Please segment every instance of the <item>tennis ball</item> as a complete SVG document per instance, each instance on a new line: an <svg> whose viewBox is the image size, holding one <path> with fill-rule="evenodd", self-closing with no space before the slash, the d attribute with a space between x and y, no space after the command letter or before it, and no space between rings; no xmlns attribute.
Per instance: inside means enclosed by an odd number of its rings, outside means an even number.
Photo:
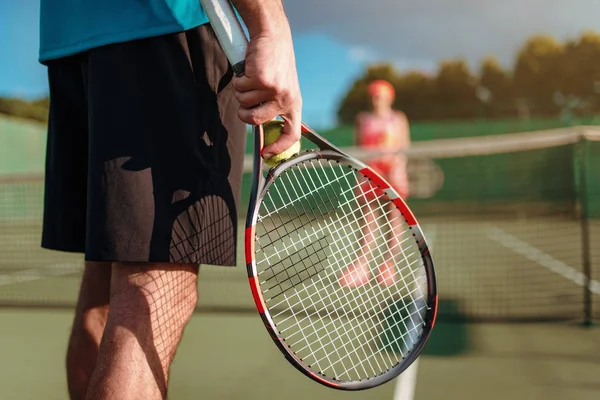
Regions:
<svg viewBox="0 0 600 400"><path fill-rule="evenodd" d="M276 141L280 137L283 132L284 125L283 121L277 120L273 120L263 124L264 136L264 147L268 146ZM264 161L269 167L275 167L284 161L299 153L301 149L300 141L297 141L287 150Z"/></svg>

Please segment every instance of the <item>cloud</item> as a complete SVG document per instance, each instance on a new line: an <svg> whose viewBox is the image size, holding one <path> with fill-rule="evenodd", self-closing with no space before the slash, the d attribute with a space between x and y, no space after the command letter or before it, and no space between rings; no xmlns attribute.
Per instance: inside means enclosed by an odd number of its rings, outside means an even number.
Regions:
<svg viewBox="0 0 600 400"><path fill-rule="evenodd" d="M347 54L349 60L355 63L360 64L383 62L387 62L392 64L400 70L406 70L417 69L430 72L434 71L437 67L436 63L429 59L425 58L391 58L382 51L376 51L376 49L364 47L365 46L351 46L348 50Z"/></svg>
<svg viewBox="0 0 600 400"><path fill-rule="evenodd" d="M365 57L369 54L381 55L391 60L401 60L405 63L414 64L413 60L428 64L441 58L464 57L475 63L488 54L496 55L503 63L510 63L518 49L529 36L539 33L549 33L561 39L577 35L586 29L592 29L598 26L597 17L600 13L600 1L594 0L372 0L286 0L285 6L294 34L316 32L329 35L352 46L351 56Z"/></svg>
<svg viewBox="0 0 600 400"><path fill-rule="evenodd" d="M352 61L360 63L372 61L374 57L370 50L364 47L360 46L352 46L348 51L348 56L350 59Z"/></svg>

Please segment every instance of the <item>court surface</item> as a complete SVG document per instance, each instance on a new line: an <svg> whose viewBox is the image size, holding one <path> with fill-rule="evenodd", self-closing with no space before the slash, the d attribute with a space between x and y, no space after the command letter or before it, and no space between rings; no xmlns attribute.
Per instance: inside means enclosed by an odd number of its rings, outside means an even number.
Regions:
<svg viewBox="0 0 600 400"><path fill-rule="evenodd" d="M324 388L301 375L288 364L272 344L258 318L249 315L239 316L198 314L191 320L173 366L170 399L306 399L395 399L487 399L594 400L600 395L600 342L597 330L564 324L481 324L465 325L441 324L437 326L428 351L419 361L413 397L395 393L397 386L396 381L366 392L344 393ZM0 397L4 399L67 399L63 364L71 313L67 310L24 310L0 309L0 335ZM464 336L454 350L447 347L447 342L456 343L456 334ZM448 354L433 352L442 347Z"/></svg>
<svg viewBox="0 0 600 400"><path fill-rule="evenodd" d="M473 221L436 218L422 221L428 239L433 242L433 254L437 263L441 302L440 319L425 353L414 368L401 379L370 391L346 393L324 388L306 378L289 365L272 343L257 315L238 311L253 306L241 257L236 268L202 267L199 288L200 303L205 311L195 314L187 329L172 370L170 399L262 399L266 398L297 399L311 398L320 399L517 399L572 400L600 398L600 328L585 328L580 325L583 284L577 266L581 259L578 222L548 218L540 219ZM77 294L81 257L39 250L39 232L31 227L16 229L0 229L0 300L4 302L26 298L65 304L67 308L1 308L0 314L0 399L66 399L64 357L72 311L68 308ZM485 313L500 319L507 315L527 317L573 316L572 322L499 324L495 323L446 323L444 313L453 315ZM596 304L600 304L600 285L594 280L591 287ZM593 224L591 233L600 238L600 224ZM593 265L600 265L600 251L592 254ZM600 277L597 269L593 276Z"/></svg>

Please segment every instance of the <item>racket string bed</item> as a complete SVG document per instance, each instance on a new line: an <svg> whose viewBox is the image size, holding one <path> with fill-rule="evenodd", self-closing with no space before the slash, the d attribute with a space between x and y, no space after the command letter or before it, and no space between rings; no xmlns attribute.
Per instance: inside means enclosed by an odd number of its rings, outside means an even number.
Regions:
<svg viewBox="0 0 600 400"><path fill-rule="evenodd" d="M333 324L334 328L333 334L339 334L339 329L344 326L342 324L338 327L334 325L336 320L332 318L330 323L326 324L320 328L316 330L312 333L318 337L319 331L328 328L328 325ZM322 357L327 359L331 364L330 366L333 370L334 376L339 376L336 372L334 366L338 363L331 363L329 357L334 352L329 352L331 353L327 353ZM331 237L340 236L331 231L330 225L326 224L324 228L326 229ZM327 297L328 298L324 299L320 296L319 300L324 302L329 301L334 304L335 304L329 293L326 293ZM352 332L354 337L356 338L360 337L366 333L364 332L357 334L354 327L352 327ZM353 342L349 342L352 344L352 351L349 351L348 354L352 354L356 353L360 350L354 346ZM295 179L297 184L301 183L298 178L296 173L292 169L291 174ZM302 353L305 348L310 347L310 343L304 347L297 350L297 353ZM316 358L316 353L318 350L309 353L308 357ZM338 298L335 300L344 300L339 298L338 292L332 293ZM295 348L300 342L290 344L290 346ZM288 343L293 335L293 334L287 337ZM304 175L301 175L305 183L307 183ZM331 199L328 193L328 198L327 202L331 202ZM332 244L337 246L337 242L335 239ZM341 343L346 351L346 346L344 342ZM316 362L318 366L321 360L317 359ZM319 200L323 202L324 200L322 196L318 196L321 198ZM319 284L323 282L322 277L319 281ZM334 346L334 351L339 354L336 348ZM339 358L338 362L343 361L343 358ZM331 318L331 313L328 313L327 316ZM327 334L330 339L331 337L329 331ZM371 369L374 370L373 366L370 365ZM332 342L336 341L332 338ZM314 306L314 302L311 304ZM317 310L318 313L321 310ZM377 366L380 368L382 366ZM321 193L317 191L319 194ZM340 225L343 227L344 225ZM322 292L318 292L319 294Z"/></svg>
<svg viewBox="0 0 600 400"><path fill-rule="evenodd" d="M402 242L399 242L396 246L400 247L399 246L401 243L402 245ZM393 249L389 249L388 247L388 253L391 250ZM402 240L405 241L409 239L407 238L405 239ZM385 233L387 233L391 231L391 229L387 232ZM407 258L405 255L405 259ZM384 217L379 217L382 218ZM347 245L346 247L348 247ZM331 234L331 231L330 232Z"/></svg>
<svg viewBox="0 0 600 400"><path fill-rule="evenodd" d="M277 239L275 239L275 240L265 245L263 245L263 247L267 247L273 244ZM271 257L279 256L280 252L278 251ZM386 218L385 214L377 218L381 219L385 219ZM285 233L289 235L290 234L294 232L289 231L285 230L287 231ZM390 227L391 229L385 234L392 232L392 227ZM289 258L296 254L291 253L293 254L289 254ZM368 214L372 214L376 211L372 211ZM406 238L402 240L405 241L409 239L410 238ZM358 222L357 218L356 220L355 218L354 222ZM287 247L283 249L287 251ZM353 254L350 256L354 256L357 254ZM316 221L316 218L314 218L313 221ZM355 238L358 240L358 237ZM345 247L349 247L349 244L348 246ZM402 250L401 247L400 250ZM375 222L377 221L376 219ZM317 233L319 232L314 232Z"/></svg>
<svg viewBox="0 0 600 400"><path fill-rule="evenodd" d="M287 248L282 249L289 254L287 258L291 258L298 253L304 249L300 249L298 252L292 253L290 254L287 250L289 249ZM277 250L274 256L280 256L278 255L282 252L278 251ZM351 244L346 246L341 250L344 250L351 246ZM322 230L328 229L329 231L329 226L326 225ZM273 277L275 277L282 272L277 272ZM280 262L282 262L286 260L287 259L281 259L280 257ZM294 232L286 231L288 235L292 233ZM267 247L273 243L269 243L268 245L267 245L263 247ZM270 261L268 257L267 257L265 261ZM320 233L315 231L314 234ZM332 255L337 255L334 253L332 253ZM331 233L331 231L328 232ZM349 256L351 256L350 253ZM287 270L282 270L285 271Z"/></svg>
<svg viewBox="0 0 600 400"><path fill-rule="evenodd" d="M331 232L330 231L330 233L331 233ZM406 239L405 238L405 240L406 240Z"/></svg>
<svg viewBox="0 0 600 400"><path fill-rule="evenodd" d="M296 325L300 325L306 318L305 319L301 321L297 320L295 313L292 315L296 320ZM294 310L294 307L298 305L300 303L296 303L293 305L289 305L289 302L288 304L290 309ZM298 293L296 288L293 289L296 291L296 296L297 294L300 299L303 297L300 297L300 293ZM308 343L311 343L307 340L309 339L305 337L301 340L303 340ZM319 329L314 329L314 325L313 328L313 333L317 332L318 330ZM296 332L296 333L300 332L301 334L305 333L301 330L300 330ZM316 306L314 302L312 302L313 309ZM284 296L286 301L288 300L287 296ZM291 198L291 196L289 196L289 192L288 194L287 192L288 198ZM311 353L310 356L314 356L315 355ZM331 338L332 340L331 336L328 335L330 340ZM307 360L309 356L308 356L304 358L307 358ZM308 288L304 288L307 290L308 290ZM308 298L312 300L310 297ZM310 318L309 321L310 322L311 322ZM288 340L290 339L288 336ZM319 364L317 361L317 365ZM294 347L294 345L291 346ZM292 317L287 317L290 318ZM321 346L324 347L326 346Z"/></svg>
<svg viewBox="0 0 600 400"><path fill-rule="evenodd" d="M315 350L309 349L309 354L304 358L308 360L308 359L313 358L315 363L319 366L323 359L327 359L334 374L334 375L338 375L334 367L336 363L331 361L329 357L334 352L339 353L336 347L334 347L334 350L327 353L326 350L327 346L321 346L321 349L317 349ZM319 331L328 327L328 324L324 326L316 329L312 326L313 330L312 335L320 338ZM331 295L328 292L326 300L321 297L319 298L319 302L332 301ZM305 320L297 321L297 325L306 320L310 322L312 321L312 316L314 315L309 314L309 318L303 318ZM306 347L312 347L310 342L306 340L307 346L296 351L301 354ZM352 350L348 352L350 354L358 352L358 349L350 342L352 345ZM317 353L322 350L326 353L322 355L321 359L317 359ZM360 337L363 333L357 334L353 328L353 333L355 337ZM328 337L333 343L335 339L331 337L331 333L327 332ZM337 334L340 327L335 327L333 334ZM316 306L312 298L308 298L311 299L311 304L313 308ZM302 339L299 342L293 343L290 346L294 348ZM301 293L298 293L296 287L294 289L299 297ZM346 345L342 341L342 345L346 350ZM288 342L293 335L287 337ZM328 313L326 316L330 317L332 313ZM330 324L335 322L335 319L332 319ZM336 300L340 300L336 293L334 293L338 299ZM320 280L321 284L323 282L322 277ZM340 362L343 358L339 357ZM318 314L321 310L317 310ZM309 290L306 287L305 290Z"/></svg>
<svg viewBox="0 0 600 400"><path fill-rule="evenodd" d="M257 230L257 269L271 316L287 344L303 361L314 366L324 375L343 380L350 380L379 375L398 363L405 354L401 351L396 355L381 346L380 337L402 349L410 349L426 309L425 301L420 307L410 307L424 298L425 275L418 250L406 251L407 242L413 238L408 227L398 232L397 221L391 217L390 202L384 195L376 195L378 188L369 182L369 189L364 191L364 183L357 178L361 173L352 168L326 160L312 160L309 168L290 168L271 185L259 212ZM338 282L339 274L359 257L390 262L399 257L402 261L394 264L395 283L389 286L369 284L366 288L341 288ZM366 218L372 218L370 223L376 226L369 235L375 237L357 248L354 243L362 241L361 225ZM402 318L390 324L384 316L393 305L394 313L402 313ZM392 233L397 235L393 245L385 239ZM360 202L356 197L356 190L362 190ZM403 333L394 335L394 329Z"/></svg>

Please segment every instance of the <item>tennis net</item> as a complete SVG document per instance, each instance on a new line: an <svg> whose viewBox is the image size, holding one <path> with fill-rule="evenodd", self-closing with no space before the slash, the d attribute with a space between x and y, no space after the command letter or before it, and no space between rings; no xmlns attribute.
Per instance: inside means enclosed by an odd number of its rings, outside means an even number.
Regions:
<svg viewBox="0 0 600 400"><path fill-rule="evenodd" d="M585 320L600 319L600 251L590 244L600 241L600 129L584 127L557 130L472 138L415 142L409 153L410 204L430 241L438 275L441 304L439 319L516 321L529 320ZM43 174L0 176L0 306L71 307L75 304L82 267L82 255L47 251L40 248L43 189ZM198 312L255 312L246 277L242 245L243 241L238 240L238 268L202 266L200 271ZM251 164L246 161L241 207L244 214L248 199ZM375 155L353 148L345 149L365 161Z"/></svg>

